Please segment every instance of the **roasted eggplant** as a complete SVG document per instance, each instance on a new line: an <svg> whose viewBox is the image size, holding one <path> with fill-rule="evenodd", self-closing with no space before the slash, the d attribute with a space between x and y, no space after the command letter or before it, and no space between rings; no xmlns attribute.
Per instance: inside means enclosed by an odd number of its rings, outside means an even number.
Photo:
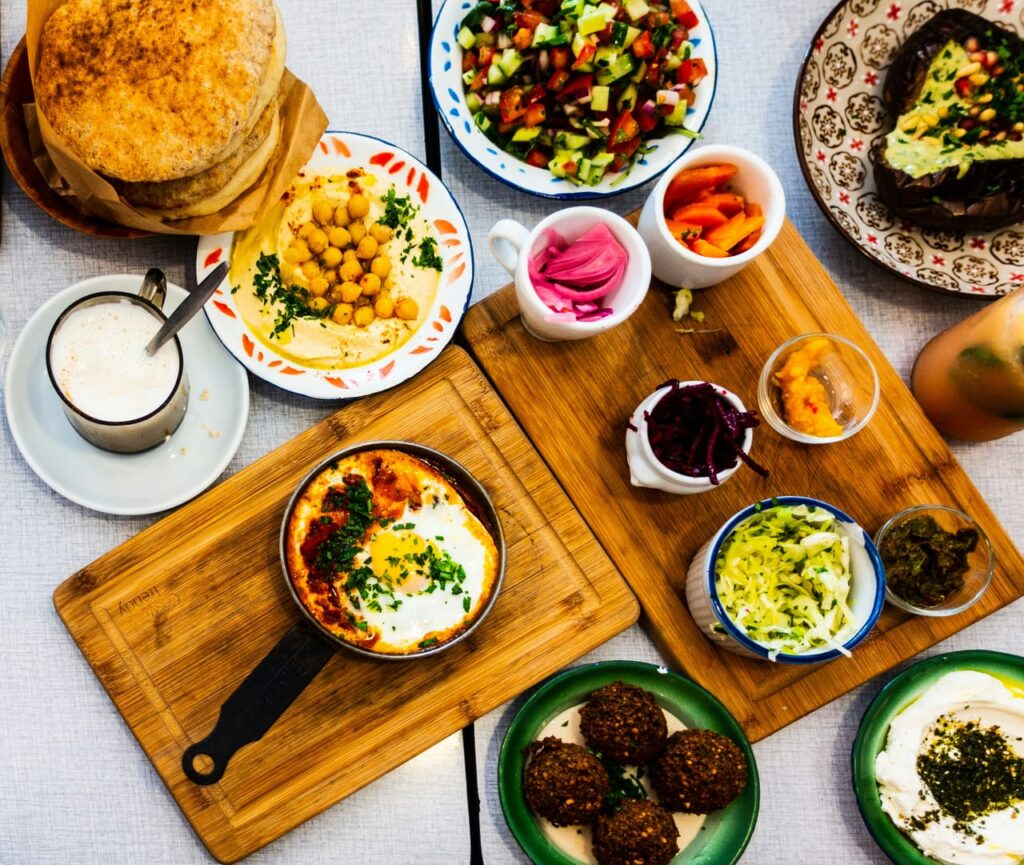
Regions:
<svg viewBox="0 0 1024 865"><path fill-rule="evenodd" d="M1024 220L1024 39L984 18L961 9L950 9L937 14L905 41L887 74L882 97L894 125L872 152L878 196L900 217L926 228L960 231L985 230Z"/></svg>

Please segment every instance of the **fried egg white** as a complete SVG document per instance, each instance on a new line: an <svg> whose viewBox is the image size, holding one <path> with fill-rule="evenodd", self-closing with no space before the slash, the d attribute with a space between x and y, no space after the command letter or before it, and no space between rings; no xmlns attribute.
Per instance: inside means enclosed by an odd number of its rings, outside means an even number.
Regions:
<svg viewBox="0 0 1024 865"><path fill-rule="evenodd" d="M499 567L496 541L452 483L431 465L404 452L379 450L352 455L317 476L297 502L290 521L287 547L288 569L301 601L325 627L348 641L382 654L410 654L447 642L466 629L484 611L495 589ZM372 496L372 517L349 567L328 578L316 567L323 561L311 552L319 538L345 523L331 507L340 488L343 497L354 477L365 483Z"/></svg>

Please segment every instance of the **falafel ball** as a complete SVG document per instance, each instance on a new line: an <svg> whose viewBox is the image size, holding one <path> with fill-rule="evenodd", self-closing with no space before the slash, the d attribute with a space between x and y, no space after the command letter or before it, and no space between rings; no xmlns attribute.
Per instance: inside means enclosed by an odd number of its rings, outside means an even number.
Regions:
<svg viewBox="0 0 1024 865"><path fill-rule="evenodd" d="M636 686L618 681L596 690L580 710L580 729L588 745L603 757L621 764L644 765L657 755L664 746L667 736L667 726L664 714L651 693Z"/></svg>
<svg viewBox="0 0 1024 865"><path fill-rule="evenodd" d="M649 777L662 805L669 810L700 814L705 814L728 805L742 792L747 782L748 768L744 754L731 739L714 731L703 729L687 729L676 732L669 737L664 750L649 767Z"/></svg>
<svg viewBox="0 0 1024 865"><path fill-rule="evenodd" d="M593 839L593 854L599 865L667 865L679 851L678 830L672 815L660 805L650 800L626 799L615 814L599 816L594 824Z"/></svg>
<svg viewBox="0 0 1024 865"><path fill-rule="evenodd" d="M523 786L526 802L535 813L551 822L555 826L581 825L590 822L600 811L611 788L608 772L598 758L585 748L573 743L566 743L555 737L548 737L528 745L525 751L528 761L524 770Z"/></svg>

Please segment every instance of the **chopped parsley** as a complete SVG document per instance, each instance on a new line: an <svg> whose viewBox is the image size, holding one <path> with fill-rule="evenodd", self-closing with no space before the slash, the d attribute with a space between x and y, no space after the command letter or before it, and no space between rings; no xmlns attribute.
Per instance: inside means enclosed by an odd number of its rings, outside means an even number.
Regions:
<svg viewBox="0 0 1024 865"><path fill-rule="evenodd" d="M443 268L443 261L437 251L437 243L435 239L431 237L423 237L419 244L419 253L412 263L417 267L424 269L432 269L440 272Z"/></svg>
<svg viewBox="0 0 1024 865"><path fill-rule="evenodd" d="M297 285L283 286L278 257L274 254L261 253L256 263L257 272L253 278L254 294L262 304L273 304L277 306L275 324L270 334L271 338L278 337L293 326L294 319L299 318L322 319L331 313L332 307L328 306L322 311L314 310L310 304L312 298L307 290Z"/></svg>
<svg viewBox="0 0 1024 865"><path fill-rule="evenodd" d="M377 222L394 230L407 227L418 211L418 206L412 204L410 196L396 196L395 186L391 186L382 198L384 206L384 212Z"/></svg>

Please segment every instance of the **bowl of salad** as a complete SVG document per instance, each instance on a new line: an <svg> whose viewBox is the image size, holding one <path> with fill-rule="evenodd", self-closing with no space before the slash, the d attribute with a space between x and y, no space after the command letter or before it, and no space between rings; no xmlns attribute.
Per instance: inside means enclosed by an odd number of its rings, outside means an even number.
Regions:
<svg viewBox="0 0 1024 865"><path fill-rule="evenodd" d="M714 34L698 0L446 0L435 20L430 48L429 81L437 111L455 142L473 162L500 181L529 193L556 199L585 199L614 195L642 185L665 171L700 135L714 99L717 68Z"/></svg>
<svg viewBox="0 0 1024 865"><path fill-rule="evenodd" d="M783 496L755 503L735 514L698 552L688 568L686 593L689 609L704 635L724 648L749 657L792 664L819 663L850 655L853 648L867 636L880 614L885 598L884 568L872 539L852 518L830 504L808 497Z"/></svg>

